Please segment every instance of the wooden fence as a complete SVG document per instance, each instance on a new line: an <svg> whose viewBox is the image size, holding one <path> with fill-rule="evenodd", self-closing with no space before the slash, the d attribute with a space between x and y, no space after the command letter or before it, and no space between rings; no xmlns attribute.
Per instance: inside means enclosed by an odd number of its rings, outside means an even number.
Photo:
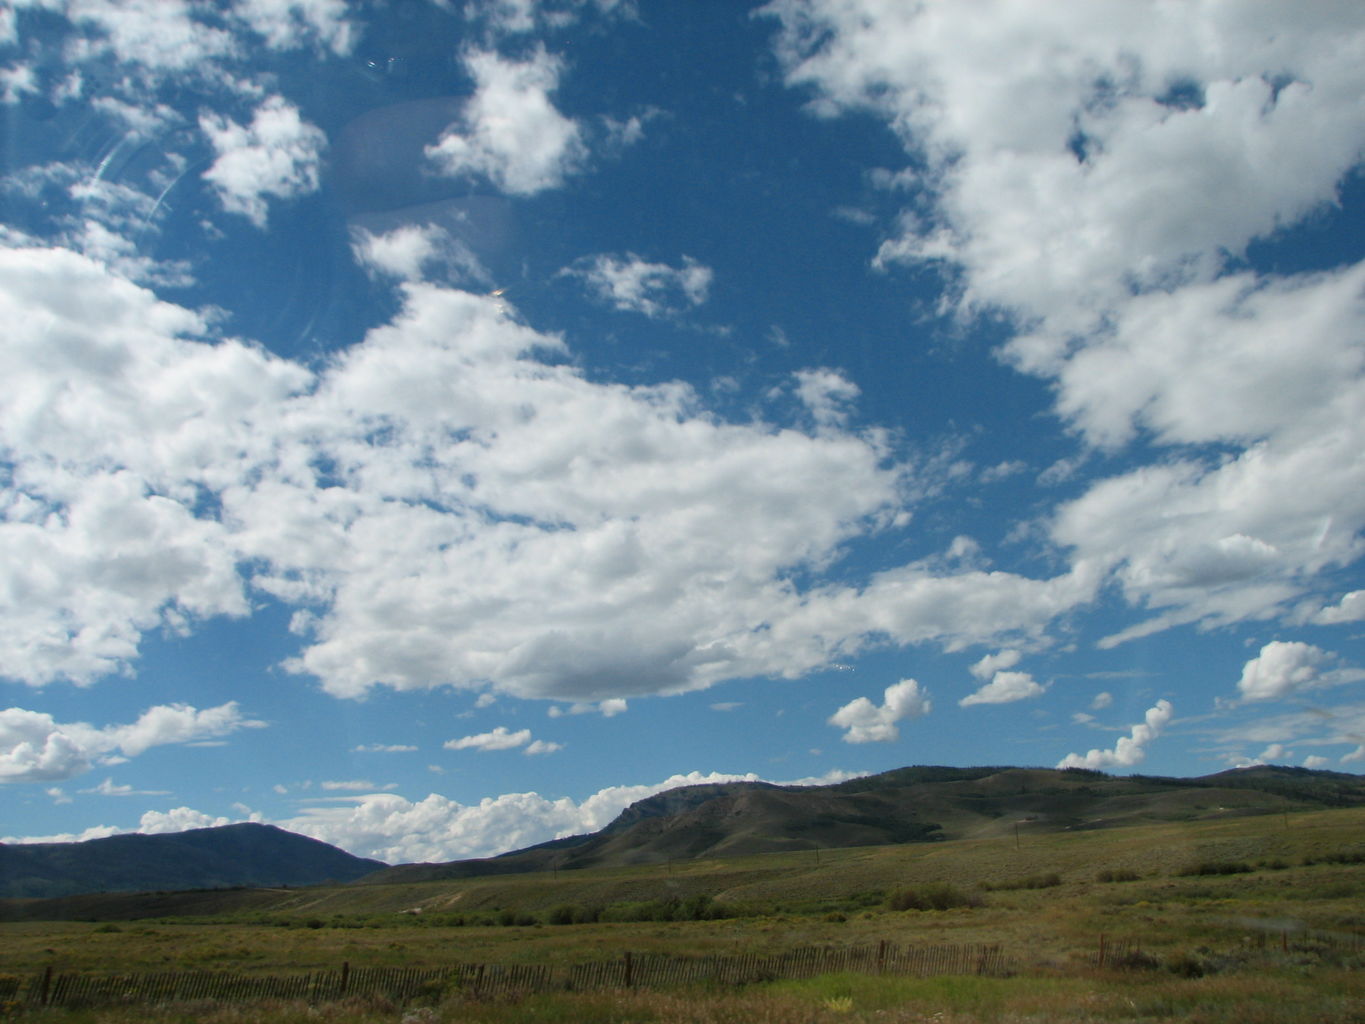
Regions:
<svg viewBox="0 0 1365 1024"><path fill-rule="evenodd" d="M704 983L736 985L838 972L881 973L914 976L954 974L1005 975L1010 967L998 946L934 946L904 947L884 941L876 945L798 949L778 954L699 957L627 954L617 959L555 967L531 964L457 964L436 968L351 967L346 963L338 970L288 975L240 974L221 972L166 972L108 975L45 972L29 978L0 977L0 1002L30 1007L160 1003L199 1000L238 1002L265 1000L304 1000L315 1004L350 997L380 997L399 1003L456 991L472 998L547 991L669 987Z"/></svg>

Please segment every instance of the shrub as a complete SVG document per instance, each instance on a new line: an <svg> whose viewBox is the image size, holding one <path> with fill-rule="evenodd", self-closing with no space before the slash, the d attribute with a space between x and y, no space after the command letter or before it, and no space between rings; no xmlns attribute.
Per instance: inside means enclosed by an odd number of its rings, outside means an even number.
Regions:
<svg viewBox="0 0 1365 1024"><path fill-rule="evenodd" d="M1210 972L1209 965L1203 960L1191 954L1182 952L1171 955L1166 962L1167 969L1172 973L1185 978L1199 978Z"/></svg>
<svg viewBox="0 0 1365 1024"><path fill-rule="evenodd" d="M1138 873L1130 869L1103 869L1097 875L1097 881L1104 883L1110 883L1136 881L1140 877Z"/></svg>
<svg viewBox="0 0 1365 1024"><path fill-rule="evenodd" d="M939 884L899 890L891 894L888 900L888 906L894 911L908 911L945 910L960 907L977 907L982 905L981 898L948 884Z"/></svg>
<svg viewBox="0 0 1365 1024"><path fill-rule="evenodd" d="M1034 890L1055 887L1061 885L1062 881L1061 876L1055 872L996 883L983 883L982 887L988 891L997 890Z"/></svg>
<svg viewBox="0 0 1365 1024"><path fill-rule="evenodd" d="M1244 862L1218 861L1206 861L1186 868L1178 874L1185 876L1216 876L1254 872L1252 865Z"/></svg>
<svg viewBox="0 0 1365 1024"><path fill-rule="evenodd" d="M1113 956L1108 960L1108 964L1114 968L1125 970L1157 970L1162 966L1160 961L1153 956L1140 950L1132 950L1119 953Z"/></svg>

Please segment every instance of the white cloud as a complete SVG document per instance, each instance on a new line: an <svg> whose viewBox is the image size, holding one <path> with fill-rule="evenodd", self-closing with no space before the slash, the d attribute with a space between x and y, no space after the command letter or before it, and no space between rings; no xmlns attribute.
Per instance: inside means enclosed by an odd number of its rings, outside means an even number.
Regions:
<svg viewBox="0 0 1365 1024"><path fill-rule="evenodd" d="M272 49L282 50L298 48L315 40L340 56L350 53L357 39L357 28L346 18L347 6L345 0L236 0L233 9L234 15L263 37Z"/></svg>
<svg viewBox="0 0 1365 1024"><path fill-rule="evenodd" d="M1293 751L1288 749L1281 743L1273 743L1266 747L1257 757L1257 762L1266 763L1283 762L1293 756Z"/></svg>
<svg viewBox="0 0 1365 1024"><path fill-rule="evenodd" d="M898 5L872 0L775 0L763 10L782 20L779 47L791 84L815 88L813 110L826 116L861 107L887 120L913 158L911 169L879 176L890 188L915 188L920 198L878 255L880 264L935 263L945 270L959 312L1003 311L1022 327L1001 353L1013 366L1054 383L1058 411L1091 447L1116 448L1139 440L1180 451L1093 485L1054 516L1051 535L1074 559L1114 575L1132 606L1153 610L1147 621L1108 637L1110 645L1184 623L1215 625L1282 614L1309 590L1315 573L1355 561L1365 516L1365 470L1355 455L1364 444L1365 365L1357 340L1365 324L1365 264L1318 274L1276 277L1229 270L1248 245L1334 201L1339 184L1365 149L1365 66L1349 55L1365 36L1365 7L1317 7L1309 18L1283 7L1159 5L1103 0L1049 3L1044 12L1012 3ZM1085 454L1057 463L1039 482L1056 482L1084 461ZM1327 622L1352 612L1322 611Z"/></svg>
<svg viewBox="0 0 1365 1024"><path fill-rule="evenodd" d="M1028 672L1000 671L995 673L991 681L982 686L978 690L959 701L959 705L965 707L980 704L995 704L1010 703L1039 696L1045 692L1045 687L1037 683Z"/></svg>
<svg viewBox="0 0 1365 1024"><path fill-rule="evenodd" d="M713 276L711 269L684 255L681 267L646 260L632 253L624 255L602 254L580 261L561 273L580 278L597 298L621 310L638 312L650 317L670 315L702 304L707 300Z"/></svg>
<svg viewBox="0 0 1365 1024"><path fill-rule="evenodd" d="M852 404L860 394L859 388L837 371L823 368L812 370L801 370L794 374L797 396L806 407L820 427L843 427L848 420Z"/></svg>
<svg viewBox="0 0 1365 1024"><path fill-rule="evenodd" d="M1091 710L1102 710L1112 706L1114 699L1112 694L1107 691L1102 691L1093 698L1089 706Z"/></svg>
<svg viewBox="0 0 1365 1024"><path fill-rule="evenodd" d="M275 824L338 846L353 853L395 863L448 860L490 856L565 836L593 832L605 826L630 804L664 790L683 786L736 781L756 781L758 776L694 772L674 775L656 784L612 786L599 791L579 802L566 797L548 798L534 792L501 794L467 806L434 793L419 801L409 801L395 794L379 794L353 798L348 807L314 807L305 809L300 816Z"/></svg>
<svg viewBox="0 0 1365 1024"><path fill-rule="evenodd" d="M1324 769L1331 763L1329 758L1318 755L1307 755L1303 761L1303 767L1314 770Z"/></svg>
<svg viewBox="0 0 1365 1024"><path fill-rule="evenodd" d="M906 679L885 688L883 705L877 706L865 697L859 697L838 709L828 720L829 724L845 730L843 741L850 743L889 742L899 738L898 721L915 718L929 713L933 707L926 691L922 691L916 680Z"/></svg>
<svg viewBox="0 0 1365 1024"><path fill-rule="evenodd" d="M1337 656L1315 646L1300 642L1272 641L1262 647L1257 657L1246 662L1237 685L1242 699L1249 702L1281 699L1303 691L1333 686L1365 679L1365 671L1351 668L1332 668Z"/></svg>
<svg viewBox="0 0 1365 1024"><path fill-rule="evenodd" d="M633 16L634 12L634 0L537 0L467 0L462 11L467 20L481 24L494 34L517 35L528 33L540 28L562 28L575 22L585 8L591 6L601 15ZM436 0L443 4L447 0Z"/></svg>
<svg viewBox="0 0 1365 1024"><path fill-rule="evenodd" d="M1249 8L1166 6L1115 0L1051 2L1045 12L1003 1L976 5L895 5L873 0L777 0L765 9L784 22L780 48L792 83L817 87L827 110L868 107L886 119L929 168L917 178L937 193L932 221L906 219L906 233L884 245L882 259L947 259L964 269L963 298L972 305L998 305L1046 317L1060 330L1084 331L1102 308L1120 302L1131 285L1163 284L1185 272L1189 257L1241 249L1247 242L1334 198L1334 186L1358 157L1365 115L1357 103L1365 73L1342 41L1362 31L1362 11L1349 5L1318 8L1310 18L1274 5ZM1171 92L1183 83L1199 103L1177 102Z"/></svg>
<svg viewBox="0 0 1365 1024"><path fill-rule="evenodd" d="M556 838L600 830L632 803L662 791L683 786L760 780L756 774L700 773L676 774L655 784L609 786L578 802L569 798L548 798L534 792L502 794L468 806L434 793L416 802L391 793L370 793L304 809L297 817L271 822L280 827L322 840L361 856L373 857L391 863L434 862L489 856ZM181 807L165 812L144 812L138 831L149 834L230 824L231 819ZM5 843L70 842L113 835L128 830L99 825L80 834L0 838ZM867 774L834 768L818 777L774 781L779 785L808 786L834 784ZM252 812L246 820L262 821L261 814Z"/></svg>
<svg viewBox="0 0 1365 1024"><path fill-rule="evenodd" d="M1100 769L1117 766L1128 767L1141 763L1145 759L1147 745L1157 738L1171 719L1174 709L1169 701L1162 699L1147 711L1143 722L1133 725L1129 735L1119 738L1113 750L1093 749L1084 755L1069 753L1056 767L1061 769L1074 767L1092 769Z"/></svg>
<svg viewBox="0 0 1365 1024"><path fill-rule="evenodd" d="M355 780L327 780L320 783L321 788L325 791L356 792L380 792L389 791L397 788L397 784L377 785L369 780L359 779Z"/></svg>
<svg viewBox="0 0 1365 1024"><path fill-rule="evenodd" d="M566 710L557 705L552 705L547 712L550 717L561 717L565 715L579 715L593 713L599 713L608 718L624 713L628 710L628 701L618 698L612 698L596 703L578 702L571 705Z"/></svg>
<svg viewBox="0 0 1365 1024"><path fill-rule="evenodd" d="M17 104L25 93L36 93L38 89L37 79L31 66L21 64L0 69L0 104Z"/></svg>
<svg viewBox="0 0 1365 1024"><path fill-rule="evenodd" d="M154 746L186 743L228 735L242 728L262 727L265 723L244 717L235 701L201 711L183 704L150 707L134 723L97 728L85 723L58 723L49 714L13 707L0 711L0 782L43 782L69 779L90 770L96 763L114 764L139 755Z"/></svg>
<svg viewBox="0 0 1365 1024"><path fill-rule="evenodd" d="M362 744L352 748L352 752L363 753L396 753L415 752L418 748L412 745L396 744L389 745L383 744Z"/></svg>
<svg viewBox="0 0 1365 1024"><path fill-rule="evenodd" d="M1016 650L1011 649L1001 651L996 654L987 654L969 667L969 671L974 677L983 682L989 680L1000 671L1014 668L1022 658L1022 654Z"/></svg>
<svg viewBox="0 0 1365 1024"><path fill-rule="evenodd" d="M476 91L464 106L460 122L447 129L438 142L426 148L426 155L440 173L456 177L471 173L484 176L502 191L515 195L529 195L558 186L587 156L579 124L565 117L551 104L550 93L556 89L563 63L540 47L524 62L506 59L495 52L472 50L464 55L463 64L476 83Z"/></svg>
<svg viewBox="0 0 1365 1024"><path fill-rule="evenodd" d="M145 812L141 817L137 832L144 834L162 834L175 833L193 829L219 827L233 823L233 819L221 816L213 816L181 805L166 812L151 811ZM234 820L260 821L262 817L254 812Z"/></svg>
<svg viewBox="0 0 1365 1024"><path fill-rule="evenodd" d="M82 789L77 792L84 794L124 797L129 796L153 796L168 795L170 791L160 790L138 790L127 784L114 784L111 777L106 777L103 781L94 787Z"/></svg>
<svg viewBox="0 0 1365 1024"><path fill-rule="evenodd" d="M122 834L128 830L114 826L98 825L89 827L78 833L63 833L35 836L8 836L0 838L0 842L11 844L63 843L80 842Z"/></svg>
<svg viewBox="0 0 1365 1024"><path fill-rule="evenodd" d="M218 59L235 53L236 45L230 32L194 17L203 8L186 0L67 0L64 11L73 24L89 30L72 48L71 57L79 61L109 50L120 61L139 66L154 76L167 72L204 72Z"/></svg>
<svg viewBox="0 0 1365 1024"><path fill-rule="evenodd" d="M625 387L590 381L562 357L565 343L520 324L503 299L415 281L401 286L401 312L315 373L235 340L207 343L208 323L68 250L0 248L0 316L13 326L0 357L0 439L16 457L14 483L0 506L0 552L13 567L0 594L0 649L7 674L38 685L61 677L84 683L130 668L146 629L191 630L199 617L248 614L248 585L299 608L292 625L302 648L286 667L315 677L335 696L359 696L377 684L404 690L444 685L604 706L634 695L701 689L725 679L798 675L845 660L869 643L939 642L950 648L1037 639L1057 616L1092 598L1103 576L1084 561L1053 580L920 563L889 569L860 584L821 582L818 575L850 541L903 522L908 491L932 492L947 467L894 464L881 435L827 425L813 433L718 418L685 384ZM815 583L793 586L793 569L813 570Z"/></svg>
<svg viewBox="0 0 1365 1024"><path fill-rule="evenodd" d="M323 131L302 119L297 108L279 95L267 97L255 110L251 124L245 127L225 116L208 113L201 116L199 124L218 156L203 176L216 191L225 210L244 215L259 228L265 229L268 211L266 197L288 199L314 192L319 188L321 155L327 143Z"/></svg>
<svg viewBox="0 0 1365 1024"><path fill-rule="evenodd" d="M530 729L521 729L513 733L504 726L498 726L492 731L463 737L446 741L443 745L444 749L455 750L473 749L485 751L507 750L528 744L532 736Z"/></svg>
<svg viewBox="0 0 1365 1024"><path fill-rule="evenodd" d="M552 753L557 751L563 749L564 745L557 742L538 740L534 740L525 747L523 753L528 756L538 756Z"/></svg>
<svg viewBox="0 0 1365 1024"><path fill-rule="evenodd" d="M454 237L442 226L432 223L402 224L389 231L376 234L361 227L352 230L352 248L357 260L376 276L385 275L403 280L440 279L454 281L466 281L486 286L492 282L488 272L465 243Z"/></svg>
<svg viewBox="0 0 1365 1024"><path fill-rule="evenodd" d="M1355 590L1344 595L1338 604L1323 607L1311 618L1313 622L1326 625L1348 622L1365 621L1365 590Z"/></svg>

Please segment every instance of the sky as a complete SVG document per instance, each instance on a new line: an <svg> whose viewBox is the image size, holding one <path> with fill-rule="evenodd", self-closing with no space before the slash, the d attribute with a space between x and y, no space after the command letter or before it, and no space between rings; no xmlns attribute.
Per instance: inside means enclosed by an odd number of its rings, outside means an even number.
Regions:
<svg viewBox="0 0 1365 1024"><path fill-rule="evenodd" d="M1365 6L1355 2L732 0L13 0L0 7L0 783L2 841L57 841L262 820L392 863L480 857L602 827L631 802L670 786L731 779L817 784L912 764L1081 766L1118 774L1203 775L1254 763L1365 771L1365 303Z"/></svg>

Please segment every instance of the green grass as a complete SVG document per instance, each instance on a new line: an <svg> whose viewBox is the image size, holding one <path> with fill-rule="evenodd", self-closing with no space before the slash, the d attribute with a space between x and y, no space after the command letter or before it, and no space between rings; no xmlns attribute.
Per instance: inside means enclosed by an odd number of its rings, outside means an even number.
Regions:
<svg viewBox="0 0 1365 1024"><path fill-rule="evenodd" d="M917 979L832 975L800 982L780 982L727 990L701 988L668 992L607 992L554 994L481 1002L447 996L426 1006L397 1007L382 1000L354 1000L314 1007L299 1003L272 1003L244 1006L196 1003L173 1006L35 1012L23 1018L36 1024L301 1024L503 1024L531 1021L591 1024L827 1024L860 1022L934 1024L1026 1024L1084 1024L1182 1021L1191 1024L1358 1024L1365 1017L1358 972L1322 970L1309 974L1282 967L1191 979L1176 976L1092 971L1069 976L1040 974L1004 979L949 977Z"/></svg>
<svg viewBox="0 0 1365 1024"><path fill-rule="evenodd" d="M371 966L440 966L456 962L564 964L651 953L694 955L779 952L795 947L893 942L905 945L998 943L1013 957L1018 974L1006 979L836 976L723 991L546 995L520 1001L440 1005L426 1024L447 1021L852 1021L1026 1021L1365 1022L1360 969L1365 955L1365 867L1356 856L1365 827L1365 810L1344 810L1178 824L926 844L786 854L641 867L399 885L199 894L180 900L198 916L127 920L127 899L102 905L121 909L122 918L87 921L11 921L0 925L1 972L28 975L47 966L74 971L215 970L271 973ZM400 1023L413 1009L369 1003L319 1008L210 1006L31 1015L56 1024L279 1020ZM1099 935L1141 951L1147 969L1098 971ZM966 894L968 904L925 910L892 910L888 900L903 892ZM1185 874L1202 864L1238 864L1238 874ZM178 905L167 895L154 902L159 910Z"/></svg>

